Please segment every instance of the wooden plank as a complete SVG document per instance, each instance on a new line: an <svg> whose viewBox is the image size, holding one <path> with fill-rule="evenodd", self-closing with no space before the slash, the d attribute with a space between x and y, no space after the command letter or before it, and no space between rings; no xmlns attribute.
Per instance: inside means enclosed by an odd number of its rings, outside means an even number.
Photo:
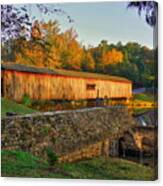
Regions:
<svg viewBox="0 0 163 186"><path fill-rule="evenodd" d="M108 80L92 79L80 78L69 77L49 75L45 74L40 74L28 73L13 71L4 70L3 76L4 84L4 93L5 97L16 100L17 101L21 101L23 96L26 94L32 98L30 99L40 99L44 100L57 99L77 100L82 99L94 99L98 97L98 93L100 98L114 98L123 97L127 98L131 97L132 93L132 84L127 82L115 82ZM96 85L94 90L87 90L87 84L94 84Z"/></svg>

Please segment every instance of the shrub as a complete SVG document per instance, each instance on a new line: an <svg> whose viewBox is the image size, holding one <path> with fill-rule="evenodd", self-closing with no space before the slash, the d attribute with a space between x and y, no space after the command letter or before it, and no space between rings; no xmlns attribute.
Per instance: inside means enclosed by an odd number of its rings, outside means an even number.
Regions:
<svg viewBox="0 0 163 186"><path fill-rule="evenodd" d="M33 103L32 102L30 98L26 93L23 97L22 102L24 105L29 106Z"/></svg>
<svg viewBox="0 0 163 186"><path fill-rule="evenodd" d="M46 152L48 159L49 166L50 164L51 166L55 164L58 160L58 156L54 153L51 147L47 147L46 150Z"/></svg>

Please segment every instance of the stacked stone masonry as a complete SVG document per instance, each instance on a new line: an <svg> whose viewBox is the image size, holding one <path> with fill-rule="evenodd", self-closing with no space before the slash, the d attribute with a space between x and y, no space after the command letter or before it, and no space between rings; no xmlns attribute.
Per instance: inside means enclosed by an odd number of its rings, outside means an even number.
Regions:
<svg viewBox="0 0 163 186"><path fill-rule="evenodd" d="M102 155L108 156L109 152L109 142L115 138L122 135L126 131L130 128L135 125L135 121L127 110L126 108L101 108L97 108L85 109L69 111L59 111L53 112L39 113L27 115L8 117L4 117L1 121L2 125L1 127L2 149L13 150L21 150L33 153L32 154L46 159L47 155L46 151L47 147L52 149L52 150L59 158L59 162L70 162L85 158Z"/></svg>

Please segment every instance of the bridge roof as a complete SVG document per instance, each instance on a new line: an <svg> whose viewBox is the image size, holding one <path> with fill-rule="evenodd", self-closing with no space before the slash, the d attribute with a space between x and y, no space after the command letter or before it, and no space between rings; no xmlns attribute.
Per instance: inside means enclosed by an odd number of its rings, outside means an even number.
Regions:
<svg viewBox="0 0 163 186"><path fill-rule="evenodd" d="M95 79L108 80L112 81L128 83L132 83L131 81L126 78L116 76L112 76L104 74L94 73L86 72L76 71L68 70L58 69L40 68L33 66L28 66L20 64L18 64L13 62L9 62L7 63L2 63L1 67L3 71L4 70L10 70L23 72L27 72L39 74L44 74L57 75L62 76L75 77L80 78Z"/></svg>

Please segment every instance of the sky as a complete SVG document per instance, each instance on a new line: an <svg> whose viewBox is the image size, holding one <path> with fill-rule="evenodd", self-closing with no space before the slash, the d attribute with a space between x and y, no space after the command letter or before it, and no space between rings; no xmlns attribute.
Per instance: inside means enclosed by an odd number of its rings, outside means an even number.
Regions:
<svg viewBox="0 0 163 186"><path fill-rule="evenodd" d="M92 3L71 3L51 4L50 6L58 7L65 11L74 21L74 23L69 23L65 15L56 15L46 16L42 15L36 10L31 8L31 12L37 17L46 21L50 19L59 21L60 27L62 31L66 30L72 27L75 29L78 34L78 41L87 46L89 45L96 46L100 43L101 40L106 40L110 43L116 43L120 41L124 44L128 42L137 42L142 45L144 45L150 48L153 48L153 28L148 25L145 21L143 14L140 17L136 9L127 9L127 2L108 2Z"/></svg>

